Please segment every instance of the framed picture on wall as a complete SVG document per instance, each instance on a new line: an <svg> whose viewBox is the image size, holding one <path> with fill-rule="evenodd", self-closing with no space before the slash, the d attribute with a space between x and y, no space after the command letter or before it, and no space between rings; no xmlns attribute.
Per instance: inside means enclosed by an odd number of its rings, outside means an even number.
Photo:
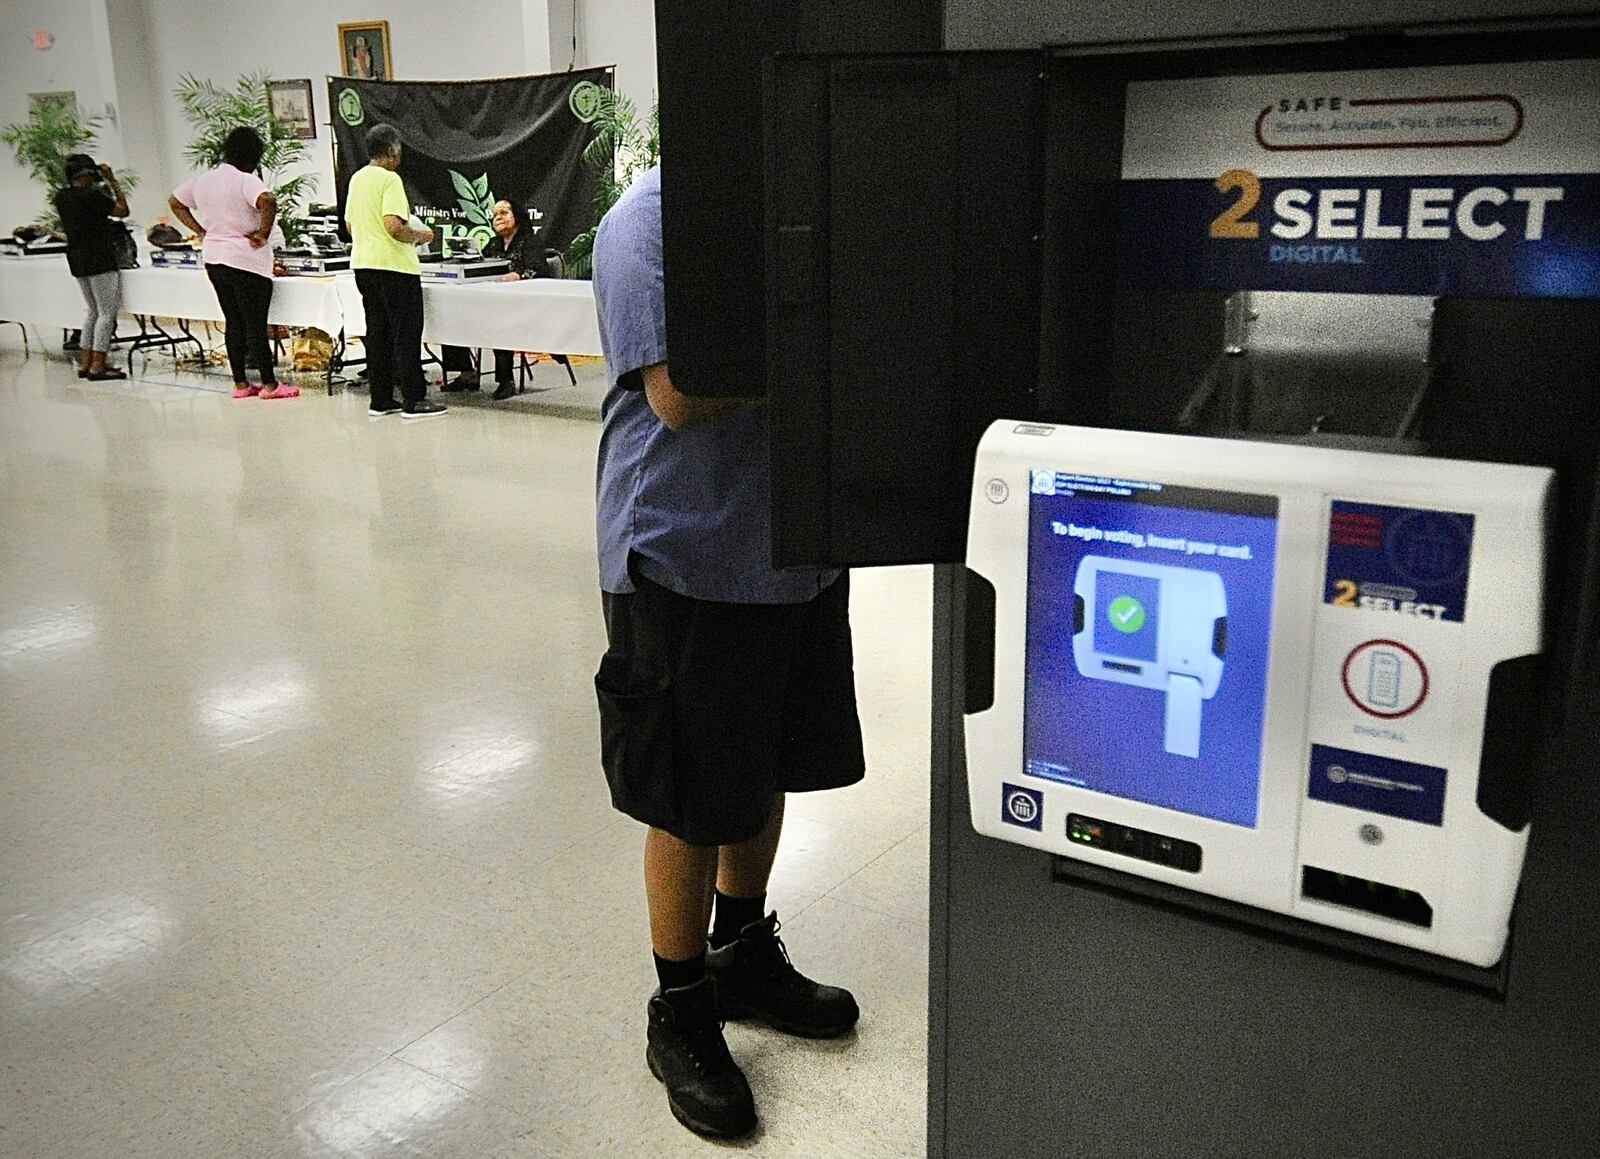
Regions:
<svg viewBox="0 0 1600 1159"><path fill-rule="evenodd" d="M339 32L342 74L348 77L385 80L392 78L388 21L339 24Z"/></svg>
<svg viewBox="0 0 1600 1159"><path fill-rule="evenodd" d="M274 119L282 122L293 130L294 136L300 139L312 139L316 137L312 84L309 79L292 80L269 80L266 85L269 109Z"/></svg>

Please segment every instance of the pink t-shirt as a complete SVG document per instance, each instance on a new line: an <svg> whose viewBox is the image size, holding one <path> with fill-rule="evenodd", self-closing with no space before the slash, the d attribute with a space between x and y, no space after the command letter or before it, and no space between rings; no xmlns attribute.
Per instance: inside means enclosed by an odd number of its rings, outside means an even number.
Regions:
<svg viewBox="0 0 1600 1159"><path fill-rule="evenodd" d="M259 228L260 216L256 204L261 194L270 188L257 176L224 163L214 169L197 175L177 189L173 196L191 210L206 232L202 247L202 259L205 264L225 265L267 277L272 277L273 253L271 245L254 248L245 235Z"/></svg>

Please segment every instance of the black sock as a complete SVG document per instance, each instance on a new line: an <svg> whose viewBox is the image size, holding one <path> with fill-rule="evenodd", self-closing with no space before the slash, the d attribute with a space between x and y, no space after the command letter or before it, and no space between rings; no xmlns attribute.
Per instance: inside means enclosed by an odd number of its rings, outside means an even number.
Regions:
<svg viewBox="0 0 1600 1159"><path fill-rule="evenodd" d="M654 962L660 985L663 989L674 989L694 985L706 976L706 954L703 949L697 956L686 960L672 960L653 954Z"/></svg>
<svg viewBox="0 0 1600 1159"><path fill-rule="evenodd" d="M744 927L765 917L766 896L765 892L751 897L739 897L727 895L718 890L715 894L715 916L710 941L711 948L718 949L737 940Z"/></svg>

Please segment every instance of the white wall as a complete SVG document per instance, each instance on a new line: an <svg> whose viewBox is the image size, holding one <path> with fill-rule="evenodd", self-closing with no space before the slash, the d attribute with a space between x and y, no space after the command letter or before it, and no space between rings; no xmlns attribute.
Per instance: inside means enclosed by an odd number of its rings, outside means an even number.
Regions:
<svg viewBox="0 0 1600 1159"><path fill-rule="evenodd" d="M231 0L202 4L187 0L142 0L148 12L152 51L147 70L157 78L166 141L164 170L171 190L192 171L182 152L192 135L172 93L184 73L228 87L245 73L265 69L276 79L311 78L318 136L309 144L309 169L319 176L315 200L333 201L331 140L326 77L341 72L338 23L386 19L389 23L393 79L458 79L519 74L524 71L523 0L384 0L277 0L267 7Z"/></svg>
<svg viewBox="0 0 1600 1159"><path fill-rule="evenodd" d="M115 111L118 120L102 131L99 152L114 164L133 164L142 180L130 198L135 217L146 225L165 209L166 196L192 171L182 154L191 134L172 93L185 73L229 87L240 75L264 69L277 79L311 78L319 133L310 146L308 169L319 176L316 200L334 199L326 77L341 70L338 23L387 19L395 79L469 79L615 64L617 87L634 100L643 117L656 97L654 0L277 0L269 6L227 0L0 0L5 16L0 35L0 124L26 117L28 92L76 90L83 108ZM0 158L0 231L34 218L44 201L8 155ZM33 28L50 28L57 40L50 52L36 52L30 43ZM571 50L574 24L577 30L577 59Z"/></svg>
<svg viewBox="0 0 1600 1159"><path fill-rule="evenodd" d="M105 59L104 7L101 0L4 0L0 37L0 126L27 118L29 92L76 91L80 111L105 114L108 107L116 111L116 91L110 77L110 62ZM0 232L33 220L45 207L45 192L34 184L6 147L0 155ZM96 153L114 165L123 163L118 126L108 121L101 131ZM35 28L53 33L55 45L46 51L34 49L32 35Z"/></svg>
<svg viewBox="0 0 1600 1159"><path fill-rule="evenodd" d="M655 37L655 6L653 0L579 0L579 66L610 64L616 65L615 89L634 100L642 123L658 92ZM551 46L557 68L564 67L571 52L570 40L566 46ZM565 3L570 6L572 0L548 0L552 7Z"/></svg>

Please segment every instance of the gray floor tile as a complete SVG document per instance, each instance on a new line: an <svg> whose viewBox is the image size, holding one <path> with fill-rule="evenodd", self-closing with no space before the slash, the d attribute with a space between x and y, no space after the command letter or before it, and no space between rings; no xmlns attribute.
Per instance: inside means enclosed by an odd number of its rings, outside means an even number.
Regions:
<svg viewBox="0 0 1600 1159"><path fill-rule="evenodd" d="M0 346L0 996L0 1153L56 1157L556 1156L695 1155L720 1151L874 1159L921 1154L924 1081L929 577L920 567L858 573L853 583L858 685L871 771L859 787L793 798L770 897L801 968L856 990L866 1014L849 1040L817 1045L734 1025L729 1038L756 1083L764 1127L740 1145L707 1145L677 1125L643 1062L644 1003L654 984L642 887L643 828L612 811L600 770L591 678L605 639L594 582L592 483L603 367L580 365L576 389L554 365L536 368L541 391L498 406L476 398L422 429L368 420L359 390L268 404L231 401L220 378L154 359L133 383L80 383L64 361Z"/></svg>

